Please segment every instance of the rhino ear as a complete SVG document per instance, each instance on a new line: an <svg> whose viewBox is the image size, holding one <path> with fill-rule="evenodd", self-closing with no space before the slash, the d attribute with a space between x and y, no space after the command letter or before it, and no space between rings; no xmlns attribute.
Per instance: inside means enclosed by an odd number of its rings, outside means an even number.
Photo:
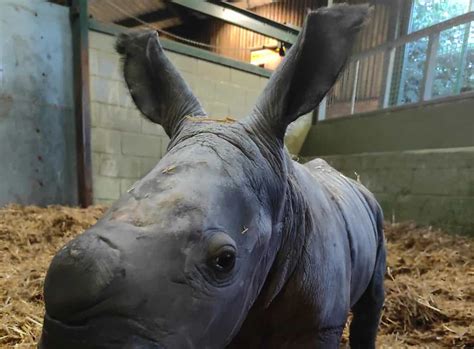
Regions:
<svg viewBox="0 0 474 349"><path fill-rule="evenodd" d="M309 13L302 29L295 43L270 79L266 87L260 96L254 110L249 118L252 125L265 127L269 133L283 140L287 126L300 116L305 114L316 108L334 83L345 64L351 52L353 43L356 35L366 19L369 9L367 5L352 6L344 5L338 5L330 8L325 8Z"/></svg>
<svg viewBox="0 0 474 349"><path fill-rule="evenodd" d="M180 74L166 56L155 31L120 34L116 44L116 50L123 56L123 64L124 76L133 100L140 111L150 120L163 126L168 136L172 137L177 131L185 116L202 116L206 115L200 103Z"/></svg>

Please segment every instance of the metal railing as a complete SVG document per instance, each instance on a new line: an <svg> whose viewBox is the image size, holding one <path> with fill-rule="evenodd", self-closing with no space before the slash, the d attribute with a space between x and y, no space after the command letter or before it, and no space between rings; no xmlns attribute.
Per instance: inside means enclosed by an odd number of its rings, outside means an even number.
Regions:
<svg viewBox="0 0 474 349"><path fill-rule="evenodd" d="M320 105L318 113L320 121L332 117L350 115L362 112L377 110L400 105L422 103L438 97L463 93L462 80L468 72L474 69L474 27L472 23L474 19L474 10L465 14L382 44L353 56L333 88ZM440 66L440 50L447 40L444 36L452 30L459 30L455 33L461 33L463 45L458 51L451 53L459 56L454 69L449 70ZM436 75L444 69L446 74L455 75L454 81L446 82L447 87L441 92L443 81L438 80L443 78ZM474 91L474 70L467 79L469 85L467 89ZM407 86L412 89L407 92ZM451 92L446 94L447 88Z"/></svg>

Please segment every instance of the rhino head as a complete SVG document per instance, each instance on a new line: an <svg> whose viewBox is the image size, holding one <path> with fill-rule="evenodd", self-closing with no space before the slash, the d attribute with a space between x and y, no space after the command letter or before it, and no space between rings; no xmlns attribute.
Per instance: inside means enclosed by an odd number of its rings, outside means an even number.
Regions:
<svg viewBox="0 0 474 349"><path fill-rule="evenodd" d="M356 34L365 19L367 7L337 6L310 13L296 42L271 78L250 115L241 121L218 121L208 118L199 101L165 55L155 32L144 32L121 35L116 48L123 57L125 79L135 103L145 117L163 126L171 140L168 151L155 168L123 195L95 225L62 248L53 259L46 277L44 291L46 311L40 348L59 348L224 348L235 337L259 295L268 305L282 288L296 262L291 258L291 251L301 250L297 237L289 237L292 228L301 218L292 200L290 188L292 163L285 150L283 140L286 128L292 121L315 108L333 84L346 61Z"/></svg>

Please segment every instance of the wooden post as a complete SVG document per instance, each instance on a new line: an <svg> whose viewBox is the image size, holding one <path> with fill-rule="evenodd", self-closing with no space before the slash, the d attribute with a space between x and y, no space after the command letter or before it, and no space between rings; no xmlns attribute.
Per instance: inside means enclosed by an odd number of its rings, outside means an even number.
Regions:
<svg viewBox="0 0 474 349"><path fill-rule="evenodd" d="M74 104L75 112L76 139L77 173L78 197L80 206L87 207L93 203L91 160L91 146L90 131L91 127L90 118L90 97L89 74L88 15L88 0L71 0L70 14L72 29L73 53Z"/></svg>

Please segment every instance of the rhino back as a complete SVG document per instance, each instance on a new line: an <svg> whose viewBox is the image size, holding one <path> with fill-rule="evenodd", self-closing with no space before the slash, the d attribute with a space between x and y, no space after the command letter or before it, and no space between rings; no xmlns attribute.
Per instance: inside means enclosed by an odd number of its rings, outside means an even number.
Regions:
<svg viewBox="0 0 474 349"><path fill-rule="evenodd" d="M341 293L346 293L350 284L350 306L352 307L366 289L371 279L375 264L378 242L381 237L381 211L373 195L359 183L343 175L334 169L321 159L316 159L304 165L295 164L295 175L310 207L314 225L311 233L306 242L312 258L311 264L320 266L313 271L318 283L325 285L332 291L339 288Z"/></svg>

